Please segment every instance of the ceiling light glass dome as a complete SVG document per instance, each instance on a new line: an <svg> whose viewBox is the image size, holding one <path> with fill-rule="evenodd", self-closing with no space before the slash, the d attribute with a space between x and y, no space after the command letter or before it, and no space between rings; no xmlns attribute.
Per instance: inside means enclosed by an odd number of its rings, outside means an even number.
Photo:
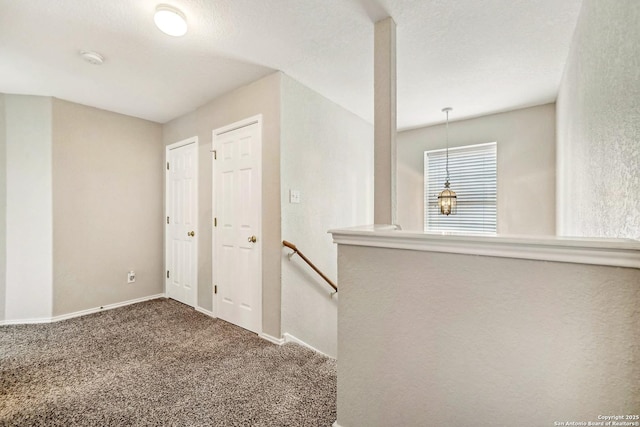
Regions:
<svg viewBox="0 0 640 427"><path fill-rule="evenodd" d="M181 11L173 7L166 5L158 5L154 17L154 21L157 27L166 34L177 37L182 36L187 33L187 25L186 18Z"/></svg>

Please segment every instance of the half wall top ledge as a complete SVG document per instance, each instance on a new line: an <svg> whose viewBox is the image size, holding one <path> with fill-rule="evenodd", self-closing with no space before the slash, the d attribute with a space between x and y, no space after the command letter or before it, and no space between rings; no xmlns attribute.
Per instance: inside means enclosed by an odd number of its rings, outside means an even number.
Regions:
<svg viewBox="0 0 640 427"><path fill-rule="evenodd" d="M439 233L396 230L394 225L369 225L356 227L330 230L335 244L362 246L474 255L536 260L634 268L640 269L640 241L630 239L579 238L550 236L540 237L505 235L488 235L461 233Z"/></svg>

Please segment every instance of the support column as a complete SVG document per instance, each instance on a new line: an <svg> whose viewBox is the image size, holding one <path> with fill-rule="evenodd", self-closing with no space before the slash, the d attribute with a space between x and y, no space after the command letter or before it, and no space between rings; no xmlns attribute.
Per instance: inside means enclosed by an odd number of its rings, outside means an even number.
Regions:
<svg viewBox="0 0 640 427"><path fill-rule="evenodd" d="M396 23L389 17L375 23L374 48L374 223L379 224L396 224L396 218Z"/></svg>

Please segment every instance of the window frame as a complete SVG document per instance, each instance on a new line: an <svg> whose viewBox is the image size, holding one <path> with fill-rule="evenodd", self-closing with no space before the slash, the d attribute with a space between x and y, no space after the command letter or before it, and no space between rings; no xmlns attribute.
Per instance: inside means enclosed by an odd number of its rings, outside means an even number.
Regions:
<svg viewBox="0 0 640 427"><path fill-rule="evenodd" d="M439 229L435 226L429 223L429 207L437 202L437 196L444 188L444 179L440 188L430 188L429 183L429 154L446 152L446 148L435 149L431 150L424 150L423 155L423 169L424 173L423 180L423 206L424 210L423 223L423 229L425 232L450 233L493 235L497 234L498 226L498 145L497 141L483 143L471 144L454 147L449 147L450 161L450 172L452 185L451 189L457 193L459 203L461 202L460 195L455 187L455 172L451 167L451 154L457 151L479 149L483 147L494 147L495 159L495 230L489 230L475 229L471 230L462 228L456 229ZM453 219L450 221L455 221L455 215L447 217ZM477 204L473 206L485 206L485 202L481 205ZM487 155L480 152L479 155ZM460 204L457 208L460 209Z"/></svg>

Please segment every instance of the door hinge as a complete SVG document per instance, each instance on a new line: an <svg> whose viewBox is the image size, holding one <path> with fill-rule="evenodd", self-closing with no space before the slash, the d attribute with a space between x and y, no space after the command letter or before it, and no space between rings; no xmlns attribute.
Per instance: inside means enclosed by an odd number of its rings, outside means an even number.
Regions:
<svg viewBox="0 0 640 427"><path fill-rule="evenodd" d="M214 227L217 227L217 217L215 217L214 220Z"/></svg>
<svg viewBox="0 0 640 427"><path fill-rule="evenodd" d="M217 285L214 285L214 294L217 294Z"/></svg>
<svg viewBox="0 0 640 427"><path fill-rule="evenodd" d="M170 218L168 215L166 220L167 224L170 224Z"/></svg>
<svg viewBox="0 0 640 427"><path fill-rule="evenodd" d="M170 168L170 165L168 161L167 163L167 170L171 169Z"/></svg>
<svg viewBox="0 0 640 427"><path fill-rule="evenodd" d="M212 150L213 156L215 161L216 159L217 161L217 150Z"/></svg>
<svg viewBox="0 0 640 427"><path fill-rule="evenodd" d="M169 278L170 278L170 274L169 270L167 270L166 277Z"/></svg>

